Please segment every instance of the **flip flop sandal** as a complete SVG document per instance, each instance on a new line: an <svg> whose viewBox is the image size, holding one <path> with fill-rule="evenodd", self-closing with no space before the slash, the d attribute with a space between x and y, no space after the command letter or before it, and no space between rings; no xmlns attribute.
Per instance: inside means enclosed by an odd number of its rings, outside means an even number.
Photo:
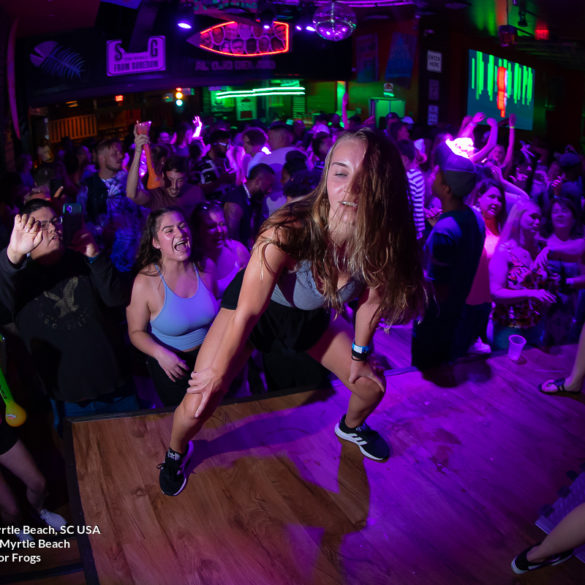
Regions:
<svg viewBox="0 0 585 585"><path fill-rule="evenodd" d="M551 395L561 393L574 394L578 394L579 392L572 391L568 391L565 386L566 378L559 378L548 382L548 381L544 383L540 384L538 388L542 393ZM552 391L544 391L543 386L547 383L553 384L557 388Z"/></svg>

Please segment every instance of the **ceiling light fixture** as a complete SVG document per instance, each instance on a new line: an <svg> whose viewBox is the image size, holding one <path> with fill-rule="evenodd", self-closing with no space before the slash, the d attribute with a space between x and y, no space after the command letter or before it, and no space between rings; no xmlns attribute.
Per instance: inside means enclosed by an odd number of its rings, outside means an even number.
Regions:
<svg viewBox="0 0 585 585"><path fill-rule="evenodd" d="M353 10L349 6L333 1L320 8L318 8L313 17L313 23L315 26L317 34L326 40L335 41L341 41L350 37L353 33L357 24L356 16Z"/></svg>
<svg viewBox="0 0 585 585"><path fill-rule="evenodd" d="M194 25L194 9L192 3L184 3L179 9L177 13L176 23L177 27L183 30L191 30Z"/></svg>

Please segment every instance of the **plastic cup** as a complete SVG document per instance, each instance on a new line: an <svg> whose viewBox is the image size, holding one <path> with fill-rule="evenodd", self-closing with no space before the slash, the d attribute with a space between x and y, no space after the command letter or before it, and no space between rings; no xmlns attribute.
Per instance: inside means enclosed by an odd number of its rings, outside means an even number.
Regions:
<svg viewBox="0 0 585 585"><path fill-rule="evenodd" d="M526 339L519 335L513 335L509 336L509 341L508 356L511 360L517 362L519 361L524 347L526 343Z"/></svg>
<svg viewBox="0 0 585 585"><path fill-rule="evenodd" d="M136 128L137 134L141 134L148 135L151 124L151 121L145 121L143 122L137 122L136 124Z"/></svg>

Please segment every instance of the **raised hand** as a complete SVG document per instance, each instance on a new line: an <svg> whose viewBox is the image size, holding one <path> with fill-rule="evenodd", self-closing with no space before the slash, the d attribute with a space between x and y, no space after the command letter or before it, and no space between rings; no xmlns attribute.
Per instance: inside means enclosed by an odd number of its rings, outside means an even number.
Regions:
<svg viewBox="0 0 585 585"><path fill-rule="evenodd" d="M194 116L193 121L194 128L193 137L197 139L200 135L203 127L203 124L199 116Z"/></svg>
<svg viewBox="0 0 585 585"><path fill-rule="evenodd" d="M26 214L16 215L14 219L14 226L12 231L7 253L9 260L14 264L20 264L25 257L41 243L43 236L40 224L34 217Z"/></svg>
<svg viewBox="0 0 585 585"><path fill-rule="evenodd" d="M96 257L99 253L99 249L91 232L87 228L84 223L80 229L74 234L71 241L70 248L90 258Z"/></svg>

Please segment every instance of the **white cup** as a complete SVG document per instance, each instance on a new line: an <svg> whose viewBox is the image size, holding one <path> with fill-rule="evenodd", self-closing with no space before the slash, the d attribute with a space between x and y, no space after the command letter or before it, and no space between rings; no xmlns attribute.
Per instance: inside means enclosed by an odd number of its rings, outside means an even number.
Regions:
<svg viewBox="0 0 585 585"><path fill-rule="evenodd" d="M521 358L522 351L526 343L526 339L519 335L513 335L509 336L509 341L508 356L511 360L517 362Z"/></svg>

